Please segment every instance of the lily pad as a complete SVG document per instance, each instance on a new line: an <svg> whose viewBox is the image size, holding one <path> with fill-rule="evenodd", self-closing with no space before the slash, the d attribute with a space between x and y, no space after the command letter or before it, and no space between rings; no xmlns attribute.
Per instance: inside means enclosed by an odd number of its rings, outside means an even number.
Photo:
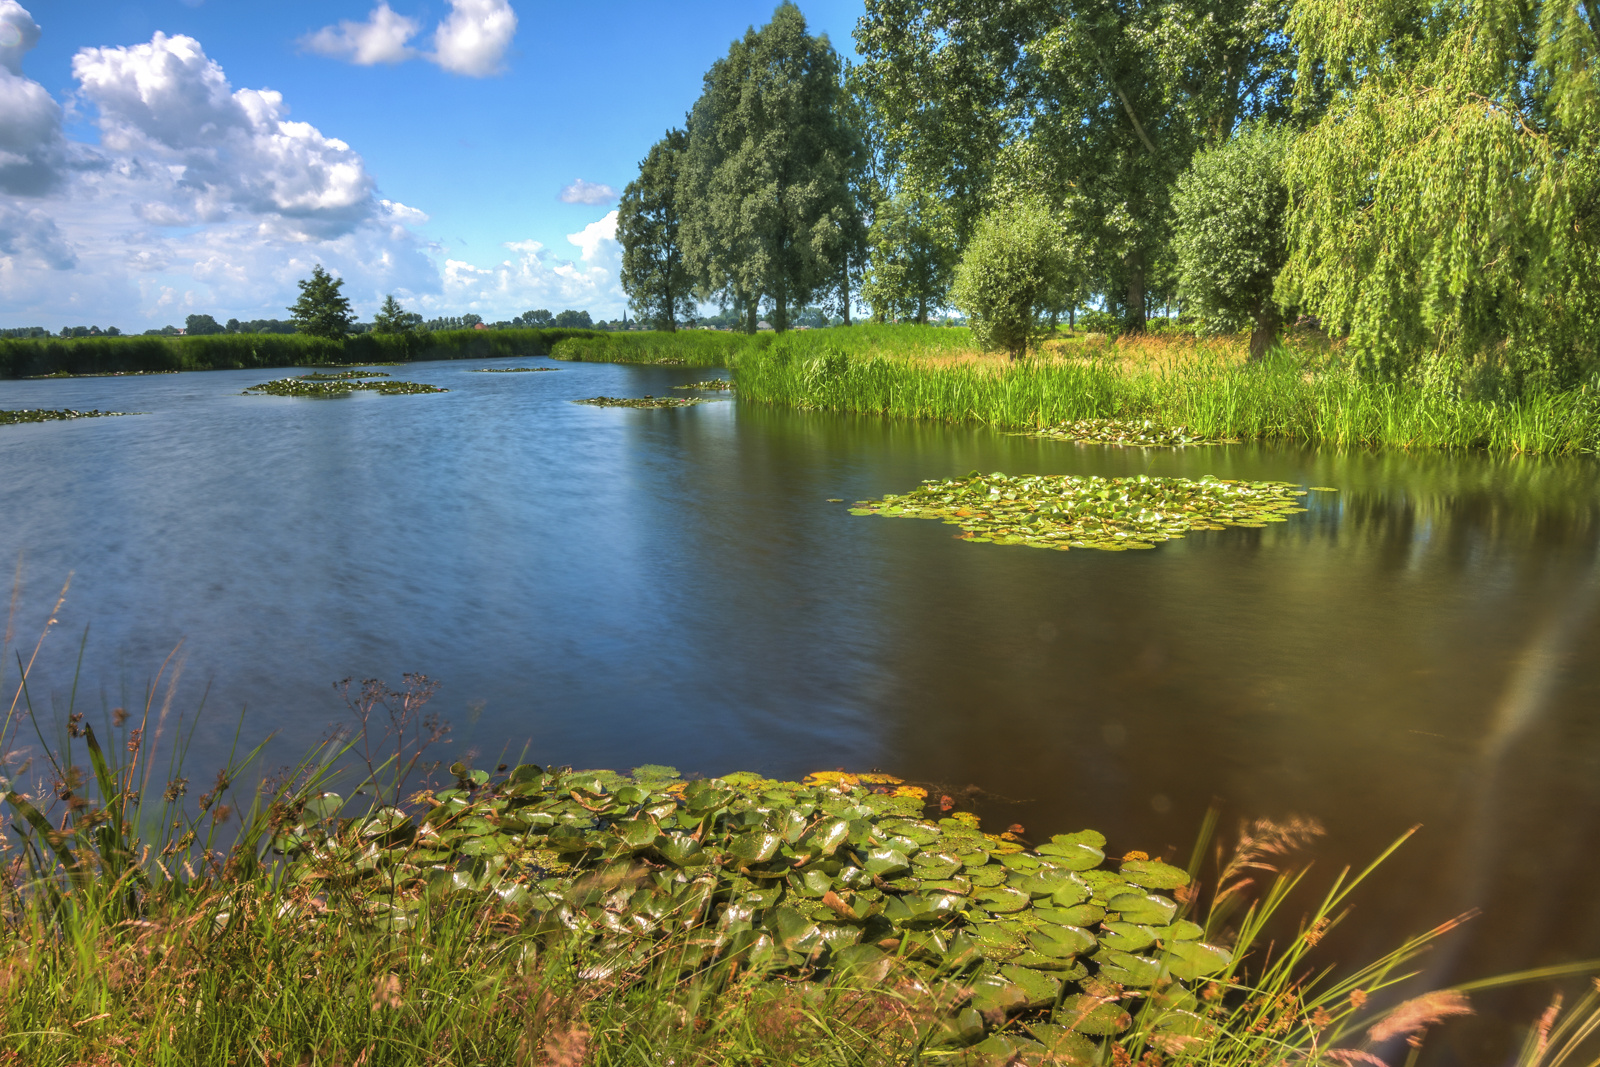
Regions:
<svg viewBox="0 0 1600 1067"><path fill-rule="evenodd" d="M703 398L657 397L647 395L642 398L622 398L601 396L573 401L575 403L601 407L615 407L649 409L686 407L709 402Z"/></svg>
<svg viewBox="0 0 1600 1067"><path fill-rule="evenodd" d="M101 411L97 409L82 411L71 409L21 409L17 410L0 410L0 425L62 421L81 418L114 417L126 414L121 412Z"/></svg>
<svg viewBox="0 0 1600 1067"><path fill-rule="evenodd" d="M1076 442L1145 447L1179 447L1230 443L1229 439L1209 437L1192 432L1185 426L1166 428L1147 420L1099 418L1066 422L1020 435Z"/></svg>

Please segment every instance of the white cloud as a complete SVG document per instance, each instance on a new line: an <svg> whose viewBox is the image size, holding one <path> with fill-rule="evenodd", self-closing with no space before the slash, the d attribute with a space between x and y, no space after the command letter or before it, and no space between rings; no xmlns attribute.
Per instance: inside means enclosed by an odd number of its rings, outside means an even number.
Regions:
<svg viewBox="0 0 1600 1067"><path fill-rule="evenodd" d="M622 253L615 239L616 211L566 238L581 251L579 261L561 259L536 240L506 242L505 246L516 255L494 267L481 267L462 260L446 260L442 294L424 301L422 306L454 309L453 314L471 310L491 319L510 316L532 307L587 309L600 318L618 314L626 299L619 286L617 267Z"/></svg>
<svg viewBox="0 0 1600 1067"><path fill-rule="evenodd" d="M561 190L559 197L562 202L576 204L595 205L611 203L617 199L616 191L608 185L601 183L593 183L579 178Z"/></svg>
<svg viewBox="0 0 1600 1067"><path fill-rule="evenodd" d="M439 24L434 35L435 51L430 58L445 70L474 77L485 77L498 72L516 31L517 18L508 0L449 0L453 11Z"/></svg>
<svg viewBox="0 0 1600 1067"><path fill-rule="evenodd" d="M326 136L309 124L290 121L280 92L232 88L222 70L193 38L156 33L147 45L82 49L73 60L73 70L80 83L79 95L97 106L103 147L146 165L151 176L165 172L165 208L140 211L147 220L180 216L200 221L221 221L238 212L273 214L297 221L304 236L336 236L377 215L373 181L360 157L345 142Z"/></svg>
<svg viewBox="0 0 1600 1067"><path fill-rule="evenodd" d="M57 227L54 221L37 209L26 209L17 205L0 202L0 253L21 267L38 266L53 270L67 270L76 264L76 256Z"/></svg>
<svg viewBox="0 0 1600 1067"><path fill-rule="evenodd" d="M418 54L409 46L409 42L421 29L420 21L396 14L386 2L380 2L365 22L342 20L335 26L325 27L301 39L301 44L307 51L364 66L399 63Z"/></svg>
<svg viewBox="0 0 1600 1067"><path fill-rule="evenodd" d="M28 196L42 195L61 182L65 147L61 132L61 108L42 85L21 75L22 57L37 44L41 30L28 12L13 0L0 0L0 193Z"/></svg>

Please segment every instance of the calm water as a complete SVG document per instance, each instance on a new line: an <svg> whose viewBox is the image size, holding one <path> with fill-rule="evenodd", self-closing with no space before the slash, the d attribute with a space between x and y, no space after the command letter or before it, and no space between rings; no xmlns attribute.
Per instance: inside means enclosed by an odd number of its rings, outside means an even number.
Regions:
<svg viewBox="0 0 1600 1067"><path fill-rule="evenodd" d="M239 396L266 371L0 383L0 407L91 407L148 413L136 417L0 428L0 561L22 561L17 643L27 647L69 572L72 593L35 673L36 694L66 702L80 634L89 627L79 701L93 708L131 702L181 638L180 708L208 701L193 766L218 760L242 706L247 738L279 730L279 763L317 739L343 712L330 682L420 671L444 683L435 705L454 721L453 750L595 767L667 762L692 773L751 769L782 777L845 765L986 792L985 815L1041 835L1093 825L1112 836L1112 849L1188 854L1202 813L1216 799L1230 828L1241 817L1311 815L1327 825L1314 880L1366 860L1413 823L1424 829L1359 897L1339 952L1374 953L1469 906L1487 913L1427 963L1438 982L1600 954L1600 715L1600 464L1238 447L1149 452L1032 441L986 432L715 404L674 411L603 410L567 403L583 396L663 394L707 371L536 362L559 373L471 374L492 362L418 364L395 375L449 387L446 395L313 401ZM975 469L1023 472L1218 476L1336 486L1288 524L1199 534L1141 553L1052 552L959 543L941 523L850 517L840 503Z"/></svg>

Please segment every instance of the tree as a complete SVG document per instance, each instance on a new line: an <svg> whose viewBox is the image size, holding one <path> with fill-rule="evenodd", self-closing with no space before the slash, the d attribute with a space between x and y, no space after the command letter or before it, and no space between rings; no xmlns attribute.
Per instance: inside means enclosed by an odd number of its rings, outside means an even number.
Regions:
<svg viewBox="0 0 1600 1067"><path fill-rule="evenodd" d="M295 305L288 308L297 332L341 341L347 334L354 319L350 302L340 291L344 280L332 278L319 263L310 278L298 282L301 294Z"/></svg>
<svg viewBox="0 0 1600 1067"><path fill-rule="evenodd" d="M1302 0L1290 26L1302 46L1301 71L1324 67L1335 96L1326 116L1297 141L1286 170L1297 204L1290 217L1289 258L1281 284L1285 292L1333 329L1349 332L1349 347L1370 371L1452 386L1470 369L1505 370L1516 388L1574 386L1600 358L1600 286L1600 178L1599 6L1587 0L1536 0L1511 6L1475 0L1444 6L1409 0L1361 0L1354 10L1329 0Z"/></svg>
<svg viewBox="0 0 1600 1067"><path fill-rule="evenodd" d="M1226 333L1251 328L1250 359L1259 360L1276 338L1283 310L1273 294L1276 280L1287 259L1286 216L1289 195L1282 171L1295 134L1289 128L1251 124L1226 143L1198 153L1179 180L1173 197L1178 284L1184 299L1208 328Z"/></svg>
<svg viewBox="0 0 1600 1067"><path fill-rule="evenodd" d="M857 211L850 175L861 159L860 136L848 125L842 108L839 59L826 38L810 36L800 9L787 2L777 8L770 23L758 31L752 28L704 77L704 91L689 117L686 174L688 198L683 238L700 296L740 310L751 333L763 300L770 304L773 324L780 331L787 328L790 308L808 305L820 290L836 288Z"/></svg>
<svg viewBox="0 0 1600 1067"><path fill-rule="evenodd" d="M654 145L641 163L639 177L627 186L618 207L617 238L623 248L620 281L637 316L652 320L658 329L675 332L679 319L693 313L696 304L691 294L693 279L686 262L681 234L683 187L681 170L689 139L686 131L673 129Z"/></svg>
<svg viewBox="0 0 1600 1067"><path fill-rule="evenodd" d="M1170 189L1197 147L1226 139L1241 117L1287 114L1294 85L1291 43L1283 31L1289 0L869 0L856 34L900 191L947 203L959 250L969 240L978 219L999 202L993 185L1008 153L1023 146L1033 153L1036 177L1048 199L1083 198L1082 232L1104 300L1135 331L1143 328L1151 290L1161 287L1170 257Z"/></svg>
<svg viewBox="0 0 1600 1067"><path fill-rule="evenodd" d="M524 326L532 328L548 328L554 325L554 317L551 312L545 309L538 309L525 312L520 318Z"/></svg>
<svg viewBox="0 0 1600 1067"><path fill-rule="evenodd" d="M589 311L564 310L555 317L554 326L558 328L575 329L590 329L593 325Z"/></svg>
<svg viewBox="0 0 1600 1067"><path fill-rule="evenodd" d="M952 296L957 306L968 316L974 338L986 349L1005 350L1013 361L1022 358L1028 346L1049 329L1042 316L1061 301L1061 294L1070 288L1076 260L1070 237L1042 201L1028 201L986 214L979 221L955 274Z"/></svg>
<svg viewBox="0 0 1600 1067"><path fill-rule="evenodd" d="M225 332L225 328L215 320L213 316L207 314L187 315L185 330L186 335L197 336L219 334Z"/></svg>
<svg viewBox="0 0 1600 1067"><path fill-rule="evenodd" d="M879 205L870 232L871 265L860 295L873 309L874 317L880 321L889 318L926 324L929 313L945 305L953 277L955 255L947 233L942 232L936 208L902 193Z"/></svg>
<svg viewBox="0 0 1600 1067"><path fill-rule="evenodd" d="M392 294L388 294L373 321L372 332L380 334L410 334L415 332L422 320L419 314L407 312Z"/></svg>

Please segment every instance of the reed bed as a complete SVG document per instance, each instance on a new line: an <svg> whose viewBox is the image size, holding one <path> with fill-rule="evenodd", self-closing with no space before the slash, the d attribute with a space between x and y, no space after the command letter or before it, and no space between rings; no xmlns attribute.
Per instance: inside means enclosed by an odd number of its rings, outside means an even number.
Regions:
<svg viewBox="0 0 1600 1067"><path fill-rule="evenodd" d="M573 337L604 336L595 331L562 329L514 329L510 330L462 330L400 335L361 334L337 341L297 334L231 334L171 337L142 336L65 339L0 339L0 378L126 374L294 366L386 364L419 360L468 359L549 355L553 346Z"/></svg>

